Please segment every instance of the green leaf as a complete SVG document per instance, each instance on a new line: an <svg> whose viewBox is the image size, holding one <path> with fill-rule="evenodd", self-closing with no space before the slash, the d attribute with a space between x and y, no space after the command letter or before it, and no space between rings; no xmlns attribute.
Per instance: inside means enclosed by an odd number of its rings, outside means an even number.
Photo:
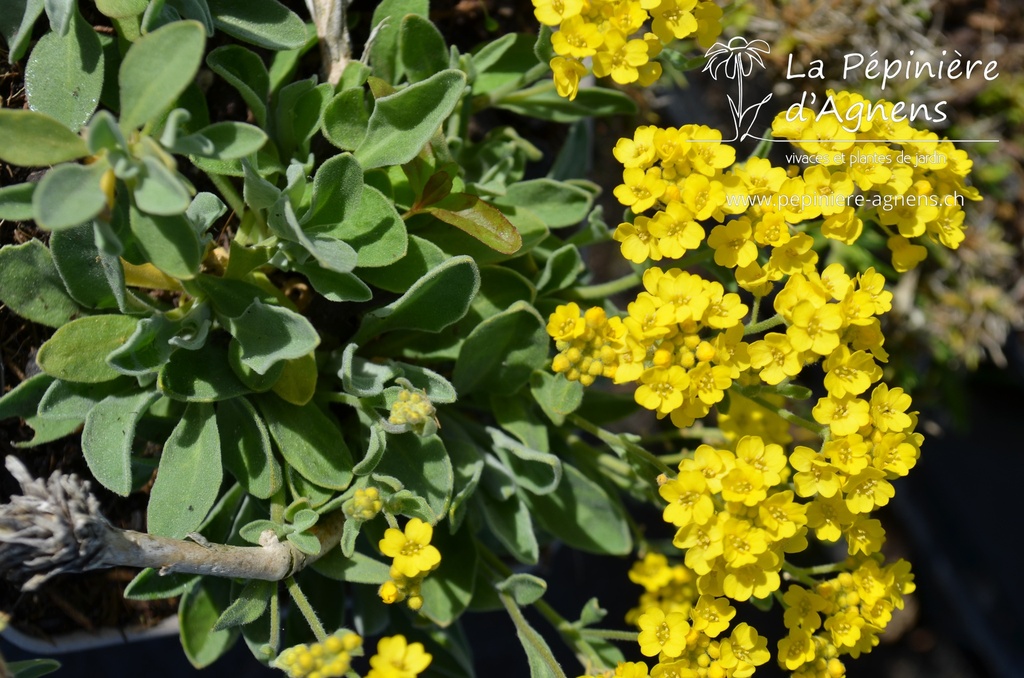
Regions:
<svg viewBox="0 0 1024 678"><path fill-rule="evenodd" d="M379 29L370 49L370 62L374 75L392 84L397 84L402 73L402 65L399 59L399 41L403 16L414 14L427 17L429 10L429 0L384 0L377 5L372 17L371 27Z"/></svg>
<svg viewBox="0 0 1024 678"><path fill-rule="evenodd" d="M423 210L445 223L455 226L496 251L505 254L515 254L522 246L522 237L511 222L495 207L482 200L477 196L463 193L451 194L435 205L427 207Z"/></svg>
<svg viewBox="0 0 1024 678"><path fill-rule="evenodd" d="M220 434L221 453L224 464L248 493L261 499L268 499L280 489L283 479L281 467L273 453L268 430L262 419L246 398L235 398L218 403L217 409L217 423Z"/></svg>
<svg viewBox="0 0 1024 678"><path fill-rule="evenodd" d="M439 374L427 368L394 361L392 365L399 370L398 376L404 377L415 387L424 391L432 403L452 403L456 401L457 397L456 391L450 382Z"/></svg>
<svg viewBox="0 0 1024 678"><path fill-rule="evenodd" d="M191 201L188 189L178 177L177 173L167 168L159 159L147 156L143 158L143 167L137 178L137 182L133 191L133 196L140 211L152 215L168 216L181 214L186 211Z"/></svg>
<svg viewBox="0 0 1024 678"><path fill-rule="evenodd" d="M276 0L263 0L254 3L247 0L206 0L216 27L231 36L243 41L272 50L290 50L299 48L305 44L307 39L306 26L300 17Z"/></svg>
<svg viewBox="0 0 1024 678"><path fill-rule="evenodd" d="M509 186L505 195L494 199L496 205L520 206L529 208L543 220L550 229L577 225L588 215L593 203L593 195L580 187L546 178L514 183Z"/></svg>
<svg viewBox="0 0 1024 678"><path fill-rule="evenodd" d="M525 302L516 302L507 310L489 318L476 327L465 340L453 372L453 383L459 393L466 394L479 389L501 395L510 395L528 381L533 371L546 363L548 350L548 339L544 321L534 308Z"/></svg>
<svg viewBox="0 0 1024 678"><path fill-rule="evenodd" d="M140 15L146 10L149 0L96 0L97 9L106 16L112 18L121 18L134 17Z"/></svg>
<svg viewBox="0 0 1024 678"><path fill-rule="evenodd" d="M479 287L479 272L472 258L461 256L452 258L432 269L415 283L403 296L390 304L366 315L354 340L358 343L383 332L401 329L414 329L429 332L438 332L464 317Z"/></svg>
<svg viewBox="0 0 1024 678"><path fill-rule="evenodd" d="M376 560L359 552L354 552L351 557L345 557L341 549L333 549L321 558L315 561L312 567L322 575L336 580L362 584L378 585L382 584L389 579L389 565Z"/></svg>
<svg viewBox="0 0 1024 678"><path fill-rule="evenodd" d="M408 237L404 223L395 208L394 203L372 186L364 185L361 190L361 197L353 210L347 213L345 221L328 227L322 226L314 226L309 229L312 235L339 239L345 242L358 253L357 265L361 267L380 267L389 265L400 259L405 254L408 244Z"/></svg>
<svg viewBox="0 0 1024 678"><path fill-rule="evenodd" d="M410 82L419 82L447 68L449 64L449 52L444 39L440 32L428 18L414 13L404 17L401 22L399 37L399 52L401 62Z"/></svg>
<svg viewBox="0 0 1024 678"><path fill-rule="evenodd" d="M34 111L0 108L0 136L5 140L0 146L0 159L11 164L30 167L46 166L77 159L86 156L88 152L85 142L63 124L46 115Z"/></svg>
<svg viewBox="0 0 1024 678"><path fill-rule="evenodd" d="M530 376L530 389L534 398L544 412L555 425L559 426L563 424L566 416L578 409L582 402L584 389L581 383L577 381L570 381L561 374L553 375L539 369Z"/></svg>
<svg viewBox="0 0 1024 678"><path fill-rule="evenodd" d="M315 358L312 353L297 359L288 361L280 378L274 385L272 391L287 402L301 406L309 402L314 395L318 376L318 372Z"/></svg>
<svg viewBox="0 0 1024 678"><path fill-rule="evenodd" d="M365 137L369 121L369 113L366 106L364 89L359 86L343 90L333 97L324 110L322 122L322 130L325 137L330 143L342 150L350 151L358 148Z"/></svg>
<svg viewBox="0 0 1024 678"><path fill-rule="evenodd" d="M454 109L462 95L466 80L465 73L453 69L445 70L395 93L377 99L369 119L366 136L354 153L364 169L403 164L409 161L419 153Z"/></svg>
<svg viewBox="0 0 1024 678"><path fill-rule="evenodd" d="M622 92L601 88L580 89L575 101L570 101L559 96L549 83L543 83L529 89L521 90L505 96L496 103L497 107L527 116L555 122L567 123L586 118L616 115L634 115L636 111L636 103Z"/></svg>
<svg viewBox="0 0 1024 678"><path fill-rule="evenodd" d="M97 34L79 14L71 23L71 30L62 35L58 32L52 32L43 36L33 49L25 69L25 87L30 108L51 117L76 132L87 122L98 105L103 83L104 63L103 51ZM68 19L77 14L73 4L69 3Z"/></svg>
<svg viewBox="0 0 1024 678"><path fill-rule="evenodd" d="M35 220L43 227L51 230L73 227L88 221L97 215L106 205L106 196L101 187L101 179L107 168L105 162L98 162L91 165L63 164L53 168L43 177L33 195L33 212Z"/></svg>
<svg viewBox="0 0 1024 678"><path fill-rule="evenodd" d="M125 131L137 128L153 120L170 108L178 97L192 81L201 63L205 45L205 33L202 25L194 21L182 21L169 24L143 36L133 43L122 61L119 73L121 103L120 108L120 125Z"/></svg>
<svg viewBox="0 0 1024 678"><path fill-rule="evenodd" d="M307 277L316 291L329 301L340 302L350 301L355 302L369 301L372 297L372 292L366 284L352 273L335 271L324 268L317 264L311 264L295 265L295 269Z"/></svg>
<svg viewBox="0 0 1024 678"><path fill-rule="evenodd" d="M547 588L546 581L533 575L524 573L517 573L496 584L497 591L510 595L517 605L522 606L531 605L544 596Z"/></svg>
<svg viewBox="0 0 1024 678"><path fill-rule="evenodd" d="M617 499L608 494L604 489L573 466L563 463L563 474L561 482L555 492L544 495L522 495L532 514L543 527L572 547L591 553L618 555L628 554L632 548L632 540L627 519Z"/></svg>
<svg viewBox="0 0 1024 678"><path fill-rule="evenodd" d="M17 314L29 320L52 327L61 327L81 312L79 307L68 294L52 260L49 250L39 240L31 240L20 245L9 245L0 249L0 301Z"/></svg>
<svg viewBox="0 0 1024 678"><path fill-rule="evenodd" d="M537 289L541 294L554 292L571 286L586 268L578 249L574 245L566 244L551 253L546 262L543 270L537 280Z"/></svg>
<svg viewBox="0 0 1024 678"><path fill-rule="evenodd" d="M0 219L12 221L27 221L33 218L32 205L32 197L37 184L30 182L11 185L0 188Z"/></svg>
<svg viewBox="0 0 1024 678"><path fill-rule="evenodd" d="M389 436L385 455L375 469L375 473L387 475L400 480L407 490L426 501L432 515L428 521L435 524L445 516L452 493L454 479L452 466L443 442L436 436L420 437L412 433Z"/></svg>
<svg viewBox="0 0 1024 678"><path fill-rule="evenodd" d="M600 607L597 597L592 597L584 604L577 625L584 627L593 625L599 622L607 616L608 611Z"/></svg>
<svg viewBox="0 0 1024 678"><path fill-rule="evenodd" d="M80 422L84 421L93 407L108 396L128 390L132 380L119 379L98 384L82 384L57 380L52 383L39 403L37 413L41 418L52 419L68 419Z"/></svg>
<svg viewBox="0 0 1024 678"><path fill-rule="evenodd" d="M44 9L44 0L10 0L7 4L4 12L0 12L0 34L4 37L9 53L7 59L10 64L14 64L22 58L32 37L32 30L34 25Z"/></svg>
<svg viewBox="0 0 1024 678"><path fill-rule="evenodd" d="M295 312L280 306L269 305L256 298L240 316L221 318L241 346L241 362L259 374L265 374L275 364L281 361L299 358L314 350L321 343L317 331L307 319Z"/></svg>
<svg viewBox="0 0 1024 678"><path fill-rule="evenodd" d="M510 255L503 254L489 247L460 230L454 229L430 215L423 215L423 219L430 222L423 227L418 222L415 229L418 235L430 240L450 255L466 254L473 257L476 262L481 265L508 260ZM517 207L513 208L505 207L502 215L511 223L522 239L523 244L514 255L519 256L528 252L549 236L549 231L543 221L526 208ZM419 217L414 217L410 222L411 227Z"/></svg>
<svg viewBox="0 0 1024 678"><path fill-rule="evenodd" d="M83 422L79 420L51 420L36 416L37 417L27 417L24 422L32 428L34 434L31 440L15 443L13 447L21 449L34 447L58 440L78 431Z"/></svg>
<svg viewBox="0 0 1024 678"><path fill-rule="evenodd" d="M158 570L151 568L145 568L129 583L124 592L124 597L129 600L158 600L180 596L200 577L196 575L191 575L176 573L159 574Z"/></svg>
<svg viewBox="0 0 1024 678"><path fill-rule="evenodd" d="M202 258L203 248L195 231L184 214L162 216L144 213L132 205L130 209L130 225L132 233L136 236L139 247L153 265L171 277L186 280L192 279L198 273Z"/></svg>
<svg viewBox="0 0 1024 678"><path fill-rule="evenodd" d="M212 50L206 59L207 65L238 91L251 111L256 122L262 128L266 123L266 103L269 97L269 74L261 58L253 52L239 45L225 45Z"/></svg>
<svg viewBox="0 0 1024 678"><path fill-rule="evenodd" d="M360 270L360 276L372 285L391 292L402 293L432 269L444 262L448 257L439 247L430 241L414 234L408 234L408 249L406 255L394 263L384 267Z"/></svg>
<svg viewBox="0 0 1024 678"><path fill-rule="evenodd" d="M213 627L213 631L219 631L248 624L256 621L264 614L268 606L271 595L276 591L277 583L263 580L249 580L238 596L223 613Z"/></svg>
<svg viewBox="0 0 1024 678"><path fill-rule="evenodd" d="M333 227L343 223L358 214L363 195L363 171L353 156L347 152L331 157L318 168L314 177L309 208L300 220L305 229L314 229L325 226Z"/></svg>
<svg viewBox="0 0 1024 678"><path fill-rule="evenodd" d="M524 74L540 63L533 51L534 37L526 34L507 34L481 48L472 58L473 66L477 73L473 83L473 95L487 94L501 87L515 86L515 83L522 82Z"/></svg>
<svg viewBox="0 0 1024 678"><path fill-rule="evenodd" d="M80 318L60 327L39 349L37 361L44 372L60 379L75 382L98 383L116 378L121 374L106 364L106 358L111 352L125 343L135 331L137 320L131 317L116 315L101 315Z"/></svg>
<svg viewBox="0 0 1024 678"><path fill-rule="evenodd" d="M83 306L94 309L118 309L125 300L125 288L123 268L120 258L102 251L97 247L94 224L83 224L76 227L54 232L50 238L50 249L54 264L70 296Z"/></svg>
<svg viewBox="0 0 1024 678"><path fill-rule="evenodd" d="M309 555L318 555L321 549L321 545L317 537L311 534L299 532L292 532L287 535L286 539L300 551Z"/></svg>
<svg viewBox="0 0 1024 678"><path fill-rule="evenodd" d="M231 399L249 393L250 389L241 382L230 366L226 347L220 344L208 343L197 350L179 350L172 353L170 359L160 370L157 380L158 388L171 399L189 402L212 402Z"/></svg>
<svg viewBox="0 0 1024 678"><path fill-rule="evenodd" d="M453 535L447 530L435 530L432 542L443 554L440 566L422 581L421 589L424 604L420 613L442 628L450 626L467 607L472 596L478 568L478 556L474 540L467 529Z"/></svg>
<svg viewBox="0 0 1024 678"><path fill-rule="evenodd" d="M548 494L558 488L562 475L562 464L557 456L526 447L497 429L488 427L494 449L502 460L515 474L518 485L524 490L537 495Z"/></svg>
<svg viewBox="0 0 1024 678"><path fill-rule="evenodd" d="M326 488L343 491L351 483L353 462L351 453L338 427L314 404L299 406L284 401L273 395L256 396L256 402L265 419L274 442L287 463L309 481Z"/></svg>
<svg viewBox="0 0 1024 678"><path fill-rule="evenodd" d="M82 436L82 451L90 470L95 478L106 488L122 496L127 496L132 490L131 455L135 428L143 414L159 396L157 392L145 391L109 396L95 406L86 418Z"/></svg>
<svg viewBox="0 0 1024 678"><path fill-rule="evenodd" d="M147 514L147 529L151 534L180 539L198 528L216 501L222 477L220 442L213 406L203 403L190 403L181 419L164 445L155 482L151 488Z"/></svg>
<svg viewBox="0 0 1024 678"><path fill-rule="evenodd" d="M240 122L224 121L207 126L195 133L176 140L173 149L176 153L212 158L220 160L231 160L245 157L258 151L266 143L268 136L258 127Z"/></svg>
<svg viewBox="0 0 1024 678"><path fill-rule="evenodd" d="M511 595L507 593L499 593L499 597L517 629L517 635L526 653L529 664L531 678L567 678L561 668L543 637L529 624Z"/></svg>
<svg viewBox="0 0 1024 678"><path fill-rule="evenodd" d="M487 493L477 493L478 504L482 509L482 514L493 535L508 551L511 555L524 564L537 564L539 556L539 548L529 510L519 497L514 495L504 501L493 500Z"/></svg>
<svg viewBox="0 0 1024 678"><path fill-rule="evenodd" d="M203 668L210 665L225 653L237 640L239 633L237 628L214 630L218 620L230 604L230 582L216 577L204 577L198 582L181 598L178 614L181 645L192 665L197 668Z"/></svg>
<svg viewBox="0 0 1024 678"><path fill-rule="evenodd" d="M7 393L0 395L0 420L16 417L26 418L36 413L38 405L48 389L56 381L48 375L40 373L27 378Z"/></svg>
<svg viewBox="0 0 1024 678"><path fill-rule="evenodd" d="M38 678L54 672L61 668L60 662L52 659L32 659L6 663L6 668L10 671L13 678Z"/></svg>
<svg viewBox="0 0 1024 678"><path fill-rule="evenodd" d="M347 393L362 398L374 397L382 393L386 383L401 373L391 365L374 362L354 355L359 346L351 342L343 351L341 357L341 366L337 373L342 380L343 389Z"/></svg>

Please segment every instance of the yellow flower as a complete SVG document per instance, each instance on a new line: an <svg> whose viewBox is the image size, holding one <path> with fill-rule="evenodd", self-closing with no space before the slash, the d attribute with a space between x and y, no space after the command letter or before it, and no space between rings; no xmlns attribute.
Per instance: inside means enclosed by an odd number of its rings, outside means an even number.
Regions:
<svg viewBox="0 0 1024 678"><path fill-rule="evenodd" d="M652 29L662 42L667 44L676 39L682 39L698 30L698 23L692 12L696 4L696 0L662 0L659 6L651 10L653 20Z"/></svg>
<svg viewBox="0 0 1024 678"><path fill-rule="evenodd" d="M646 656L655 656L661 653L668 657L678 657L687 646L686 638L690 630L690 626L686 619L686 614L672 612L667 615L659 608L655 607L647 611L639 618L638 623L640 630L638 637L641 653Z"/></svg>
<svg viewBox="0 0 1024 678"><path fill-rule="evenodd" d="M377 652L370 660L371 669L365 678L413 678L425 671L432 661L432 655L426 652L422 643L417 642L409 644L403 635L382 638L378 643Z"/></svg>
<svg viewBox="0 0 1024 678"><path fill-rule="evenodd" d="M627 84L637 81L639 74L637 69L648 62L647 43L641 39L626 40L624 34L613 30L605 34L604 43L604 49L593 56L593 67L595 76L602 77L611 76L614 81L619 84Z"/></svg>
<svg viewBox="0 0 1024 678"><path fill-rule="evenodd" d="M648 224L650 234L657 239L657 248L664 257L675 259L682 257L687 251L696 249L704 238L706 232L693 218L692 212L679 202L670 202L663 211L658 211Z"/></svg>
<svg viewBox="0 0 1024 678"><path fill-rule="evenodd" d="M666 183L661 177L661 171L657 168L651 168L645 171L637 167L624 169L623 174L624 183L616 187L613 192L618 201L625 206L630 207L635 214L640 214L653 206L664 193L666 188Z"/></svg>
<svg viewBox="0 0 1024 678"><path fill-rule="evenodd" d="M561 96L567 98L571 101L576 98L581 78L587 74L587 67L576 58L557 56L552 59L550 63L557 92Z"/></svg>
<svg viewBox="0 0 1024 678"><path fill-rule="evenodd" d="M637 216L632 224L628 222L621 223L612 234L613 239L622 243L620 248L623 258L638 264L648 260L657 261L662 258L661 241L649 230L653 220L643 216Z"/></svg>
<svg viewBox="0 0 1024 678"><path fill-rule="evenodd" d="M560 29L552 35L551 41L554 52L560 56L581 59L594 55L605 39L597 25L587 21L581 16L577 15L562 22Z"/></svg>
<svg viewBox="0 0 1024 678"><path fill-rule="evenodd" d="M392 567L402 576L411 578L432 571L440 564L441 555L437 548L430 544L433 530L432 526L418 518L412 518L407 523L404 531L394 528L388 528L379 543L379 548L383 554L394 559Z"/></svg>
<svg viewBox="0 0 1024 678"><path fill-rule="evenodd" d="M550 26L557 26L564 20L579 14L583 8L583 0L533 0L533 4L535 8L534 13L538 21L542 24Z"/></svg>
<svg viewBox="0 0 1024 678"><path fill-rule="evenodd" d="M714 260L716 264L729 268L744 267L756 261L758 253L757 245L753 239L753 229L749 218L741 217L726 224L715 226L708 238L708 245L715 250Z"/></svg>

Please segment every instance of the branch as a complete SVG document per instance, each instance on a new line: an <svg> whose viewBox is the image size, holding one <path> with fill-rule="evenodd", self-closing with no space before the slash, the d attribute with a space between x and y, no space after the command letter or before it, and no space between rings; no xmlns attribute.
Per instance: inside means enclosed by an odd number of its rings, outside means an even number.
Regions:
<svg viewBox="0 0 1024 678"><path fill-rule="evenodd" d="M24 580L23 590L32 591L54 575L120 566L158 568L162 575L171 572L274 581L283 580L309 565L319 557L305 554L287 542L281 543L269 529L261 538L261 546L243 547L167 538L113 527L99 512L99 503L90 490L90 482L56 471L47 480L33 479L19 460L9 455L5 465L22 487L23 494L12 496L8 504L0 505L0 571L4 571L9 579ZM325 554L340 542L345 519L342 511L327 514L311 531L321 540L320 555Z"/></svg>

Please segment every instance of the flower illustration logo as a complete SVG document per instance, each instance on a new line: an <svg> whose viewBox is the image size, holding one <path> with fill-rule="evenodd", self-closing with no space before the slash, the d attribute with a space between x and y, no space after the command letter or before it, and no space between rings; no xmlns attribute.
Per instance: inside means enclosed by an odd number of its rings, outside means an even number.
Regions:
<svg viewBox="0 0 1024 678"><path fill-rule="evenodd" d="M749 133L762 106L772 97L771 92L758 103L743 108L743 79L751 75L755 63L762 68L766 67L760 55L770 53L770 46L763 40L749 41L742 37L738 36L730 39L727 44L717 42L707 50L705 56L708 60L703 70L710 73L713 79L717 80L719 73L724 73L726 78L738 80L738 95L735 101L730 94L728 98L736 130L736 136L728 141L741 141L747 138L761 138Z"/></svg>

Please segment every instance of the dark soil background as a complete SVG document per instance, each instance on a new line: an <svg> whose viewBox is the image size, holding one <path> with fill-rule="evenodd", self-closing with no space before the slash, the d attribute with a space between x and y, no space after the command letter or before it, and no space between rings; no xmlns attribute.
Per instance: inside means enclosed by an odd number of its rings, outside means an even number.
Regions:
<svg viewBox="0 0 1024 678"><path fill-rule="evenodd" d="M1024 586L1019 579L1024 548L1019 495L1024 466L1020 413L1024 399L1024 363L1021 334L1011 334L1003 349L1006 359L1003 368L987 363L974 373L930 356L927 344L918 345L921 383L933 387L913 391L927 437L917 468L897 485L897 496L881 516L888 534L887 555L912 561L918 588L875 652L847 663L850 678L1011 678L1024 675ZM150 624L176 609L175 602L141 603L124 600L120 592L134 574L126 569L55 578L37 593L23 595L8 583L0 583L0 609L12 614L19 627L46 637L73 629ZM536 572L550 582L546 600L571 619L593 595L610 611L605 626L620 627L626 611L635 604L640 589L627 581L628 560L587 556L564 549L552 549ZM52 657L64 662L57 677L177 677L196 675L173 637ZM933 3L944 16L942 29L964 47L995 39L1023 49L1021 6L1013 0L954 0ZM434 3L433 17L449 40L466 52L489 35L485 27L488 15L505 30L535 30L529 1L487 2L486 16L479 0ZM467 616L464 628L473 648L480 677L517 678L530 674L507 615L495 612ZM20 320L0 305L0 394L32 374L35 350L53 330ZM0 455L16 454L39 476L58 468L88 475L75 437L31 450L15 450L12 443L29 439L32 432L15 420L0 422ZM618 170L609 152L615 140L637 125L658 121L656 109L645 104L643 117L635 121L595 121L593 166L602 185L612 186ZM663 121L720 123L728 119L697 79L691 91L669 97L669 110L659 110ZM111 520L124 528L144 529L146 496L141 492L122 502L100 488L98 493ZM259 665L241 642L205 673L243 677L282 675ZM564 136L564 127L496 115L482 124L513 124L546 152L555 150ZM0 50L0 99L7 108L24 106L21 65L10 66ZM1022 216L1018 194L998 194L1001 215L1019 262ZM46 236L31 225L0 222L0 246ZM778 610L750 616L773 647L781 632ZM1013 118L999 117L1007 140L1000 150L1020 177L1021 147L1007 129ZM542 620L527 613L568 668L577 664ZM793 12L818 6L842 13L846 4L824 0L782 3ZM617 252L612 247L596 254L590 266L611 276ZM0 164L0 186L32 179L28 171ZM0 638L0 652L11 661L33 657ZM6 472L0 472L0 495L6 496L17 488ZM757 676L782 676L773 662L757 670ZM355 0L352 11L372 12L373 1ZM235 102L227 95L217 116L228 117ZM639 511L651 526L659 523L658 515L647 508ZM369 26L356 25L353 40L359 45ZM605 206L611 222L620 208L609 202ZM1019 96L1024 107L1024 88L1014 84L1011 93ZM877 0L879 7L891 9L902 3ZM287 3L305 16L301 1ZM303 66L315 72L316 56ZM959 103L970 109L974 94Z"/></svg>

